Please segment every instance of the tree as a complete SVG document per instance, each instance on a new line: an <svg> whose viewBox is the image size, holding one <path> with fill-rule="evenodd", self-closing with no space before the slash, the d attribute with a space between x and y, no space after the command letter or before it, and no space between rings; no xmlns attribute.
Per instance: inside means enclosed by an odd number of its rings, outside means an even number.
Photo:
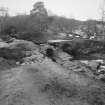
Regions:
<svg viewBox="0 0 105 105"><path fill-rule="evenodd" d="M47 11L44 6L44 3L42 2L38 2L34 4L33 7L33 8L30 12L31 15L37 15L35 16L43 15L48 16Z"/></svg>
<svg viewBox="0 0 105 105"><path fill-rule="evenodd" d="M4 17L8 16L8 8L0 7L0 16Z"/></svg>
<svg viewBox="0 0 105 105"><path fill-rule="evenodd" d="M86 34L88 39L89 38L92 36L95 37L97 33L97 27L96 26L97 22L94 20L89 20L85 22L85 26L84 31Z"/></svg>
<svg viewBox="0 0 105 105"><path fill-rule="evenodd" d="M4 29L4 23L8 17L8 8L0 7L0 34Z"/></svg>
<svg viewBox="0 0 105 105"><path fill-rule="evenodd" d="M30 27L32 27L34 31L35 30L40 31L40 32L45 31L49 28L48 27L49 20L48 17L49 19L48 14L46 8L44 7L44 3L42 2L37 2L33 5L33 9L30 11L30 15L32 20L29 21L32 23Z"/></svg>
<svg viewBox="0 0 105 105"><path fill-rule="evenodd" d="M105 0L103 0L103 3L101 4L103 4L101 9L102 13L101 19L102 25L102 32L101 32L104 39L105 39Z"/></svg>

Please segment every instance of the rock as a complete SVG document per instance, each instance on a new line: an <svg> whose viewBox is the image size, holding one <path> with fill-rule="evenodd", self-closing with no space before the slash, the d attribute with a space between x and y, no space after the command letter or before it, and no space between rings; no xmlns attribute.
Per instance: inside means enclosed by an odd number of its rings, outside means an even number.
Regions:
<svg viewBox="0 0 105 105"><path fill-rule="evenodd" d="M105 69L101 68L98 70L99 75L100 74L105 74Z"/></svg>
<svg viewBox="0 0 105 105"><path fill-rule="evenodd" d="M16 61L21 59L22 58L26 56L25 53L25 51L22 51L16 48L11 49L10 47L6 48L0 48L0 57L2 57L9 60L16 60Z"/></svg>
<svg viewBox="0 0 105 105"><path fill-rule="evenodd" d="M101 75L97 76L97 79L105 79L105 75L103 74L99 74Z"/></svg>
<svg viewBox="0 0 105 105"><path fill-rule="evenodd" d="M84 64L92 70L94 71L98 71L100 69L103 62L102 60L83 60L81 61L80 59L80 62Z"/></svg>
<svg viewBox="0 0 105 105"><path fill-rule="evenodd" d="M9 47L9 44L5 42L0 42L0 48L3 48L6 47L4 48Z"/></svg>
<svg viewBox="0 0 105 105"><path fill-rule="evenodd" d="M81 73L89 76L90 77L94 77L93 72L88 68L86 67L88 66L86 66L79 61L67 61L63 62L62 66L68 70L73 71L77 73Z"/></svg>
<svg viewBox="0 0 105 105"><path fill-rule="evenodd" d="M16 62L13 60L7 60L1 57L0 58L0 70L4 70L9 69L16 66Z"/></svg>
<svg viewBox="0 0 105 105"><path fill-rule="evenodd" d="M100 68L105 70L105 65L101 65Z"/></svg>
<svg viewBox="0 0 105 105"><path fill-rule="evenodd" d="M105 42L104 41L90 40L82 39L80 40L71 40L68 42L60 43L58 43L62 45L61 48L64 52L66 52L71 55L76 59L81 59L82 61L82 59L86 60L87 58L88 60L91 59L89 60L96 59L101 59L102 58L101 54L102 56L105 52L104 48L105 50ZM95 54L98 54L98 56L95 56Z"/></svg>
<svg viewBox="0 0 105 105"><path fill-rule="evenodd" d="M88 65L89 61L87 60L80 60L81 63Z"/></svg>
<svg viewBox="0 0 105 105"><path fill-rule="evenodd" d="M0 42L3 42L2 38L0 38Z"/></svg>
<svg viewBox="0 0 105 105"><path fill-rule="evenodd" d="M31 57L27 57L23 58L21 65L27 64L40 63L42 62L44 58L43 54L39 53L38 54L30 56Z"/></svg>
<svg viewBox="0 0 105 105"><path fill-rule="evenodd" d="M49 45L50 44L41 44L40 47L40 52L44 54L45 56L47 52L45 51L48 49L53 49L51 50L55 51L55 48L54 47Z"/></svg>
<svg viewBox="0 0 105 105"><path fill-rule="evenodd" d="M97 68L99 64L98 62L94 61L89 61L88 64L89 68L90 66L92 70L97 70Z"/></svg>
<svg viewBox="0 0 105 105"><path fill-rule="evenodd" d="M58 57L63 61L68 61L72 59L72 56L71 56L65 52L61 51L58 52Z"/></svg>
<svg viewBox="0 0 105 105"><path fill-rule="evenodd" d="M32 42L31 41L19 40L14 40L13 42L9 44L9 47L13 48L17 48L16 47L21 49L24 50L30 50L28 51L33 50L38 50L38 46Z"/></svg>
<svg viewBox="0 0 105 105"><path fill-rule="evenodd" d="M96 59L98 60L91 60L102 64L104 63L104 60L100 59Z"/></svg>
<svg viewBox="0 0 105 105"><path fill-rule="evenodd" d="M13 42L9 44L5 44L5 46L0 45L2 46L0 49L0 57L2 57L6 59L15 60L17 61L27 56L28 55L30 54L26 54L30 52L31 54L33 50L34 51L38 50L37 44L36 46L34 43L28 41L20 40L14 40Z"/></svg>

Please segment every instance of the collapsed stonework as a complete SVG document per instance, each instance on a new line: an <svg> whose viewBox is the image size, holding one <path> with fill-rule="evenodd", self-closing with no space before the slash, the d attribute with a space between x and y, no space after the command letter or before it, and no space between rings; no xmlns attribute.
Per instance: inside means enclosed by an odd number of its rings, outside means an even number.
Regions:
<svg viewBox="0 0 105 105"><path fill-rule="evenodd" d="M67 69L76 72L84 73L90 77L92 77L98 79L103 79L104 81L105 75L105 64L104 57L102 60L101 58L96 60L97 59L88 59L85 56L85 59L78 59L76 61L76 58L75 53L79 52L78 54L81 52L85 52L84 51L85 49L84 45L80 44L83 42L78 42L80 47L78 48L77 48L75 43L69 42L65 43L51 44L47 43L45 44L37 45L34 43L29 41L21 40L14 39L12 42L7 43L2 40L1 39L0 46L0 57L8 61L15 61L13 62L17 65L25 65L29 64L40 63L44 62L45 59L49 59ZM87 52L86 56L88 55L89 53L89 56L87 57L92 57L90 55L91 49L87 48ZM85 53L82 53L81 53L81 57L83 54L83 58L84 58L84 54ZM104 48L104 44L102 46L101 48ZM77 52L73 52L73 51L77 51ZM101 54L103 53L99 53L99 55ZM93 45L94 44L90 45L93 46ZM101 47L100 43L99 44ZM99 47L98 50L100 49ZM95 53L96 55L96 50ZM91 53L94 54L93 52ZM91 50L93 51L93 49ZM97 53L98 55L98 52Z"/></svg>
<svg viewBox="0 0 105 105"><path fill-rule="evenodd" d="M29 41L21 40L15 40L9 43L5 43L3 46L1 43L0 54L1 55L0 62L0 69L3 71L0 71L0 91L4 91L0 93L0 104L2 105L13 104L18 104L18 105L22 104L30 105L34 104L41 105L44 103L46 104L43 105L49 105L51 104L56 105L61 105L63 102L63 105L95 105L104 105L105 103L105 88L105 63L104 59L91 60L87 59L74 59L74 56L62 49L62 45L60 46L54 46L47 43L42 45L36 45L36 44ZM44 100L50 101L50 104L47 104ZM15 58L19 56L17 54L21 55L21 57L17 58ZM1 50L4 49L6 50ZM9 52L11 51L12 53ZM38 99L38 104L37 102Z"/></svg>

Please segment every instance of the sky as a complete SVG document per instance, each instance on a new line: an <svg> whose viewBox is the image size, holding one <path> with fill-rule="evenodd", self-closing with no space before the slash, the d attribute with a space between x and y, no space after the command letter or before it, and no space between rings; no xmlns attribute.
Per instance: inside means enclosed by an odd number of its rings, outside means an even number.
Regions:
<svg viewBox="0 0 105 105"><path fill-rule="evenodd" d="M14 15L24 13L29 13L32 8L33 8L33 4L37 2L37 1L41 1L44 2L45 6L46 7L48 11L52 12L54 14L67 17L68 18L74 18L79 20L94 19L99 19L101 15L101 12L102 0L0 0L0 7L7 7L9 10L10 15Z"/></svg>

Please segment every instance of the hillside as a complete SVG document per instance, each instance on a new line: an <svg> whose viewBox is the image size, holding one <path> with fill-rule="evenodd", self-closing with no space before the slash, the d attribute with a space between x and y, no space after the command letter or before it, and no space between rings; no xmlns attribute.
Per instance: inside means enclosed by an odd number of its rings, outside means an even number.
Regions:
<svg viewBox="0 0 105 105"><path fill-rule="evenodd" d="M39 45L37 45L30 41L20 40L14 39L11 43L1 42L0 47L0 55L1 59L0 66L0 105L54 105L105 105L105 88L104 73L104 69L102 69L105 63L104 58L100 61L92 59L90 61L86 58L84 59L88 61L86 62L91 62L90 64L88 63L87 64L81 60L83 59L75 60L72 59L76 56L71 55L65 52L70 50L68 49L63 49L58 45L57 49L53 46L49 44ZM86 46L85 46L87 42L85 41L83 45L82 41L79 46L84 49L80 50L85 51ZM102 46L105 44L100 42L96 44L94 43L97 43L93 41L89 41L97 46L98 45ZM75 43L75 47L77 42L73 41L68 43L71 44ZM52 54L46 49L52 49ZM100 63L101 62L100 68L97 69L97 67ZM91 52L92 48L88 50ZM8 56L6 53L4 52L8 52ZM96 50L98 50L97 48L96 46ZM83 53L81 53L81 57ZM83 47L84 44L85 47ZM62 44L63 45L66 43Z"/></svg>
<svg viewBox="0 0 105 105"><path fill-rule="evenodd" d="M71 18L67 18L64 16L58 16L54 14L51 15L50 11L45 7L44 2L38 1L32 7L28 15L26 10L24 14L18 14L14 16L9 15L8 8L0 8L0 105L105 105L105 21L91 20L82 21ZM21 2L22 10L26 3L26 2ZM9 1L10 5L15 7L14 3ZM58 4L56 0L57 9L61 2ZM28 6L31 2L26 6L28 9ZM77 2L80 4L85 4L83 3ZM78 6L75 6L77 10ZM62 6L64 7L64 3ZM17 8L20 9L20 7Z"/></svg>

